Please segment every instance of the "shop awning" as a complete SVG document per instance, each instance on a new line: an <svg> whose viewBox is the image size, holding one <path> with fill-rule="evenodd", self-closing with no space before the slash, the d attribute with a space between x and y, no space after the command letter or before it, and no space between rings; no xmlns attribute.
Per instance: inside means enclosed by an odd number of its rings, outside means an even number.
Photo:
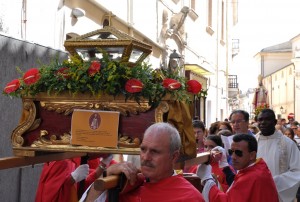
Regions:
<svg viewBox="0 0 300 202"><path fill-rule="evenodd" d="M203 67L202 67L197 64L184 64L185 70L189 70L199 75L212 75L212 72L209 71Z"/></svg>

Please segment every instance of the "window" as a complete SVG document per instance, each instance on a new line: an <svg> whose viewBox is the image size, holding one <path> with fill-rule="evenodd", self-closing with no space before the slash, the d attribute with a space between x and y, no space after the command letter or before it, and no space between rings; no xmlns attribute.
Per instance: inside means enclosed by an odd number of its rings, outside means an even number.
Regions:
<svg viewBox="0 0 300 202"><path fill-rule="evenodd" d="M104 19L103 22L103 27L111 25L110 24L110 23L108 19Z"/></svg>
<svg viewBox="0 0 300 202"><path fill-rule="evenodd" d="M221 16L222 19L221 20L221 40L224 41L225 37L225 21L226 23L225 14L225 8L224 1L222 1L222 6L221 10L222 8L221 13L222 11Z"/></svg>
<svg viewBox="0 0 300 202"><path fill-rule="evenodd" d="M190 6L189 4L190 10L190 12L188 14L191 18L192 19L195 21L198 17L198 15L196 11L197 7L196 9L196 0L190 0Z"/></svg>
<svg viewBox="0 0 300 202"><path fill-rule="evenodd" d="M193 9L195 12L196 8L196 0L191 0L190 6L192 10Z"/></svg>
<svg viewBox="0 0 300 202"><path fill-rule="evenodd" d="M214 32L212 28L212 20L213 12L212 12L213 10L212 5L213 7L212 2L214 0L207 0L207 25L206 30L211 36Z"/></svg>
<svg viewBox="0 0 300 202"><path fill-rule="evenodd" d="M209 27L212 27L212 0L208 0L208 22L207 22Z"/></svg>

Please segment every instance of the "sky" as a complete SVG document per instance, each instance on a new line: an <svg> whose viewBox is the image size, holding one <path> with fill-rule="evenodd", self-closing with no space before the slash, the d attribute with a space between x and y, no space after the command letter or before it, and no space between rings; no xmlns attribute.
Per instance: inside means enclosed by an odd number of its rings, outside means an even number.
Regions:
<svg viewBox="0 0 300 202"><path fill-rule="evenodd" d="M234 70L238 76L238 80L240 88L243 92L250 88L255 88L258 84L257 78L259 73L258 69L254 68L254 63L253 56L264 48L285 42L300 34L300 0L239 0L238 23L234 31L235 38L239 38L240 42L240 51L238 55L235 59Z"/></svg>

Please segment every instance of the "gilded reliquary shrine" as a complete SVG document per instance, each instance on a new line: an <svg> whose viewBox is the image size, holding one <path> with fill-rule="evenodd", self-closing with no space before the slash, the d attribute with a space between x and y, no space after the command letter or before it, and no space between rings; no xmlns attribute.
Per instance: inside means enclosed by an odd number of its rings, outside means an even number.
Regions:
<svg viewBox="0 0 300 202"><path fill-rule="evenodd" d="M84 35L66 40L64 45L69 52L73 55L77 54L81 56L84 60L88 60L92 58L102 59L102 54L99 50L99 48L105 51L109 54L110 59L115 60L128 62L128 66L133 66L138 63L142 62L151 52L152 47L151 46L136 39L110 26L105 26L104 28L85 34Z"/></svg>
<svg viewBox="0 0 300 202"><path fill-rule="evenodd" d="M151 52L151 46L136 39L112 27L107 26L102 29L66 40L65 45L71 56L69 60L42 66L38 69L31 69L24 73L23 77L14 80L5 87L4 91L7 95L21 97L23 106L19 124L13 131L11 136L13 149L16 156L31 156L38 152L77 152L100 153L115 153L138 154L141 141L145 129L155 122L169 122L177 128L182 138L182 156L192 157L196 156L196 146L192 126L192 114L191 97L202 89L194 90L195 83L187 81L174 71L170 72L166 69L155 69L142 62ZM71 144L72 140L72 115L75 110L100 111L107 111L120 112L119 121L116 125L118 129L118 144L114 147L78 145Z"/></svg>

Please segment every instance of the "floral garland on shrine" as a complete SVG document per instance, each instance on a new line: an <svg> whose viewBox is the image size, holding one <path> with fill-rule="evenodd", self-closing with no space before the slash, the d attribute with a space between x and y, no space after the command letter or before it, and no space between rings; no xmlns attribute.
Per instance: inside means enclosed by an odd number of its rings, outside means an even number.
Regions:
<svg viewBox="0 0 300 202"><path fill-rule="evenodd" d="M269 104L265 104L267 103L263 104L262 104L256 107L254 111L255 116L259 116L257 115L264 109L270 108Z"/></svg>
<svg viewBox="0 0 300 202"><path fill-rule="evenodd" d="M202 88L201 84L195 80L188 80L184 77L179 76L179 72L172 72L165 69L152 69L151 66L145 63L139 64L133 67L128 67L126 62L110 60L107 53L103 52L103 56L102 60L96 59L89 61L84 61L78 56L72 56L71 58L60 63L57 59L47 65L41 64L40 68L32 68L24 73L18 66L17 70L21 75L21 77L13 80L6 85L3 91L5 95L18 97L29 96L34 96L45 91L49 95L57 95L63 92L68 92L73 96L79 93L90 93L95 96L99 96L106 94L114 96L123 95L126 99L133 99L139 103L142 98L147 99L152 106L156 106L165 95L170 94L174 99L182 101L190 101L190 94L196 95L200 93Z"/></svg>

